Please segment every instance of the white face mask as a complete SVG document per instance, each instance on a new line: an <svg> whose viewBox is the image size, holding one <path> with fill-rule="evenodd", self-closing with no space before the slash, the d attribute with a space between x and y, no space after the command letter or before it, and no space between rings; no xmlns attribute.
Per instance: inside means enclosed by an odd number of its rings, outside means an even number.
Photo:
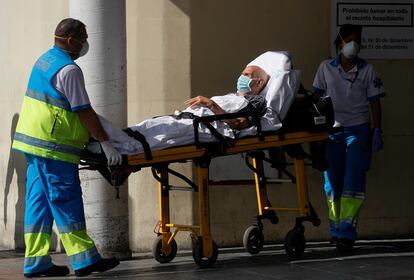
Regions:
<svg viewBox="0 0 414 280"><path fill-rule="evenodd" d="M87 54L87 53L89 49L89 44L87 40L85 43L84 42L81 50L79 53L79 57L81 57Z"/></svg>
<svg viewBox="0 0 414 280"><path fill-rule="evenodd" d="M352 42L344 43L343 47L341 51L344 56L349 59L351 59L353 58L359 53L360 47L358 43L354 41L350 41Z"/></svg>

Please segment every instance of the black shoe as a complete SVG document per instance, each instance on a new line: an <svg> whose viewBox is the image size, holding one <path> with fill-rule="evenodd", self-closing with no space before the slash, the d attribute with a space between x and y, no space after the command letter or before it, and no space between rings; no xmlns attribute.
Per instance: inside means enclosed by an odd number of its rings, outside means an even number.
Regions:
<svg viewBox="0 0 414 280"><path fill-rule="evenodd" d="M353 253L354 240L352 240L344 238L338 238L336 242L336 248L338 253L343 254L349 254Z"/></svg>
<svg viewBox="0 0 414 280"><path fill-rule="evenodd" d="M113 258L107 259L102 259L95 263L86 267L76 270L75 271L75 275L79 277L89 275L94 272L103 272L111 269L115 267L120 263L118 259L114 257Z"/></svg>
<svg viewBox="0 0 414 280"><path fill-rule="evenodd" d="M334 237L331 237L330 241L329 239L329 244L332 245L336 245L338 239L335 235Z"/></svg>
<svg viewBox="0 0 414 280"><path fill-rule="evenodd" d="M53 266L45 270L39 272L31 273L25 273L24 276L25 278L42 277L42 276L47 277L56 277L68 275L70 272L69 268L66 266L61 266L53 265Z"/></svg>

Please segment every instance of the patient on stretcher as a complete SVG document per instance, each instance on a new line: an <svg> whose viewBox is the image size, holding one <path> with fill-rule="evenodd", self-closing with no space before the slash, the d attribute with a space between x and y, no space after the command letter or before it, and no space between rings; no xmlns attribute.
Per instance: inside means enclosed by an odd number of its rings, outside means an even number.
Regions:
<svg viewBox="0 0 414 280"><path fill-rule="evenodd" d="M266 85L269 79L269 75L264 70L257 66L247 66L243 71L237 82L237 93L230 93L223 97L213 97L212 99L202 96L198 96L185 101L185 104L190 107L187 111L189 111L203 107L209 109L208 115L214 114L216 115L229 113L237 111L240 112L244 112L252 114L256 113L261 116L265 114L266 108L266 101L264 96L260 95L260 93ZM233 129L243 129L254 125L252 118L242 117L240 118L230 119L226 119L223 121ZM228 104L220 104L222 100L226 100ZM217 102L213 101L217 98Z"/></svg>
<svg viewBox="0 0 414 280"><path fill-rule="evenodd" d="M144 135L151 151L182 145L193 144L194 140L193 116L208 116L228 113L243 112L261 116L260 123L263 131L273 131L278 129L282 126L281 122L292 102L299 83L297 72L291 70L290 59L286 53L274 52L266 52L248 64L237 81L237 92L224 95L211 97L198 96L185 101L187 108L182 111L176 111L173 115L163 116L145 120L135 125L128 127L132 130ZM230 139L256 134L256 118L248 117L237 118L211 122L211 126L223 136ZM133 155L144 152L143 146L140 142L129 136L121 129L115 127L108 121L100 116L102 125L106 131L113 146L122 154ZM210 129L203 124L198 124L199 142L213 142L218 140L212 134ZM99 153L99 144L92 142L88 146L88 150Z"/></svg>

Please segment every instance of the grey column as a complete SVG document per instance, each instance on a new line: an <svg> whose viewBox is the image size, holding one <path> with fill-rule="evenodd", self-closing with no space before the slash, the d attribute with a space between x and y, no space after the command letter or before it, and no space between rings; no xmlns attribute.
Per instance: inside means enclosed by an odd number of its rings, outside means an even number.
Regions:
<svg viewBox="0 0 414 280"><path fill-rule="evenodd" d="M92 105L96 112L120 127L125 127L127 123L127 117L126 62L126 35L125 12L125 0L114 1L106 0L70 0L70 17L78 19L85 23L89 37L90 50L87 55L77 60L78 65L82 68L85 78L86 86ZM127 258L131 256L129 245L128 206L128 194L127 185L120 186L120 199L116 198L115 188L108 184L97 171L81 172L83 195L87 228L88 232L95 242L101 254Z"/></svg>

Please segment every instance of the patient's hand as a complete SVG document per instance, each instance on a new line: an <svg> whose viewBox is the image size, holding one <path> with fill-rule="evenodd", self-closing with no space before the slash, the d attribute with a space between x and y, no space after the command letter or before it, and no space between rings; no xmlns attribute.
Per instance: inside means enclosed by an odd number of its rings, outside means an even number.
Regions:
<svg viewBox="0 0 414 280"><path fill-rule="evenodd" d="M191 108L196 108L194 107L200 106L210 108L212 107L214 102L209 98L202 96L198 96L187 100L184 102L186 106L191 106Z"/></svg>
<svg viewBox="0 0 414 280"><path fill-rule="evenodd" d="M187 100L184 102L186 106L191 106L189 107L194 108L198 106L205 107L209 108L214 114L225 114L226 112L212 100L210 98L202 96L198 96Z"/></svg>

